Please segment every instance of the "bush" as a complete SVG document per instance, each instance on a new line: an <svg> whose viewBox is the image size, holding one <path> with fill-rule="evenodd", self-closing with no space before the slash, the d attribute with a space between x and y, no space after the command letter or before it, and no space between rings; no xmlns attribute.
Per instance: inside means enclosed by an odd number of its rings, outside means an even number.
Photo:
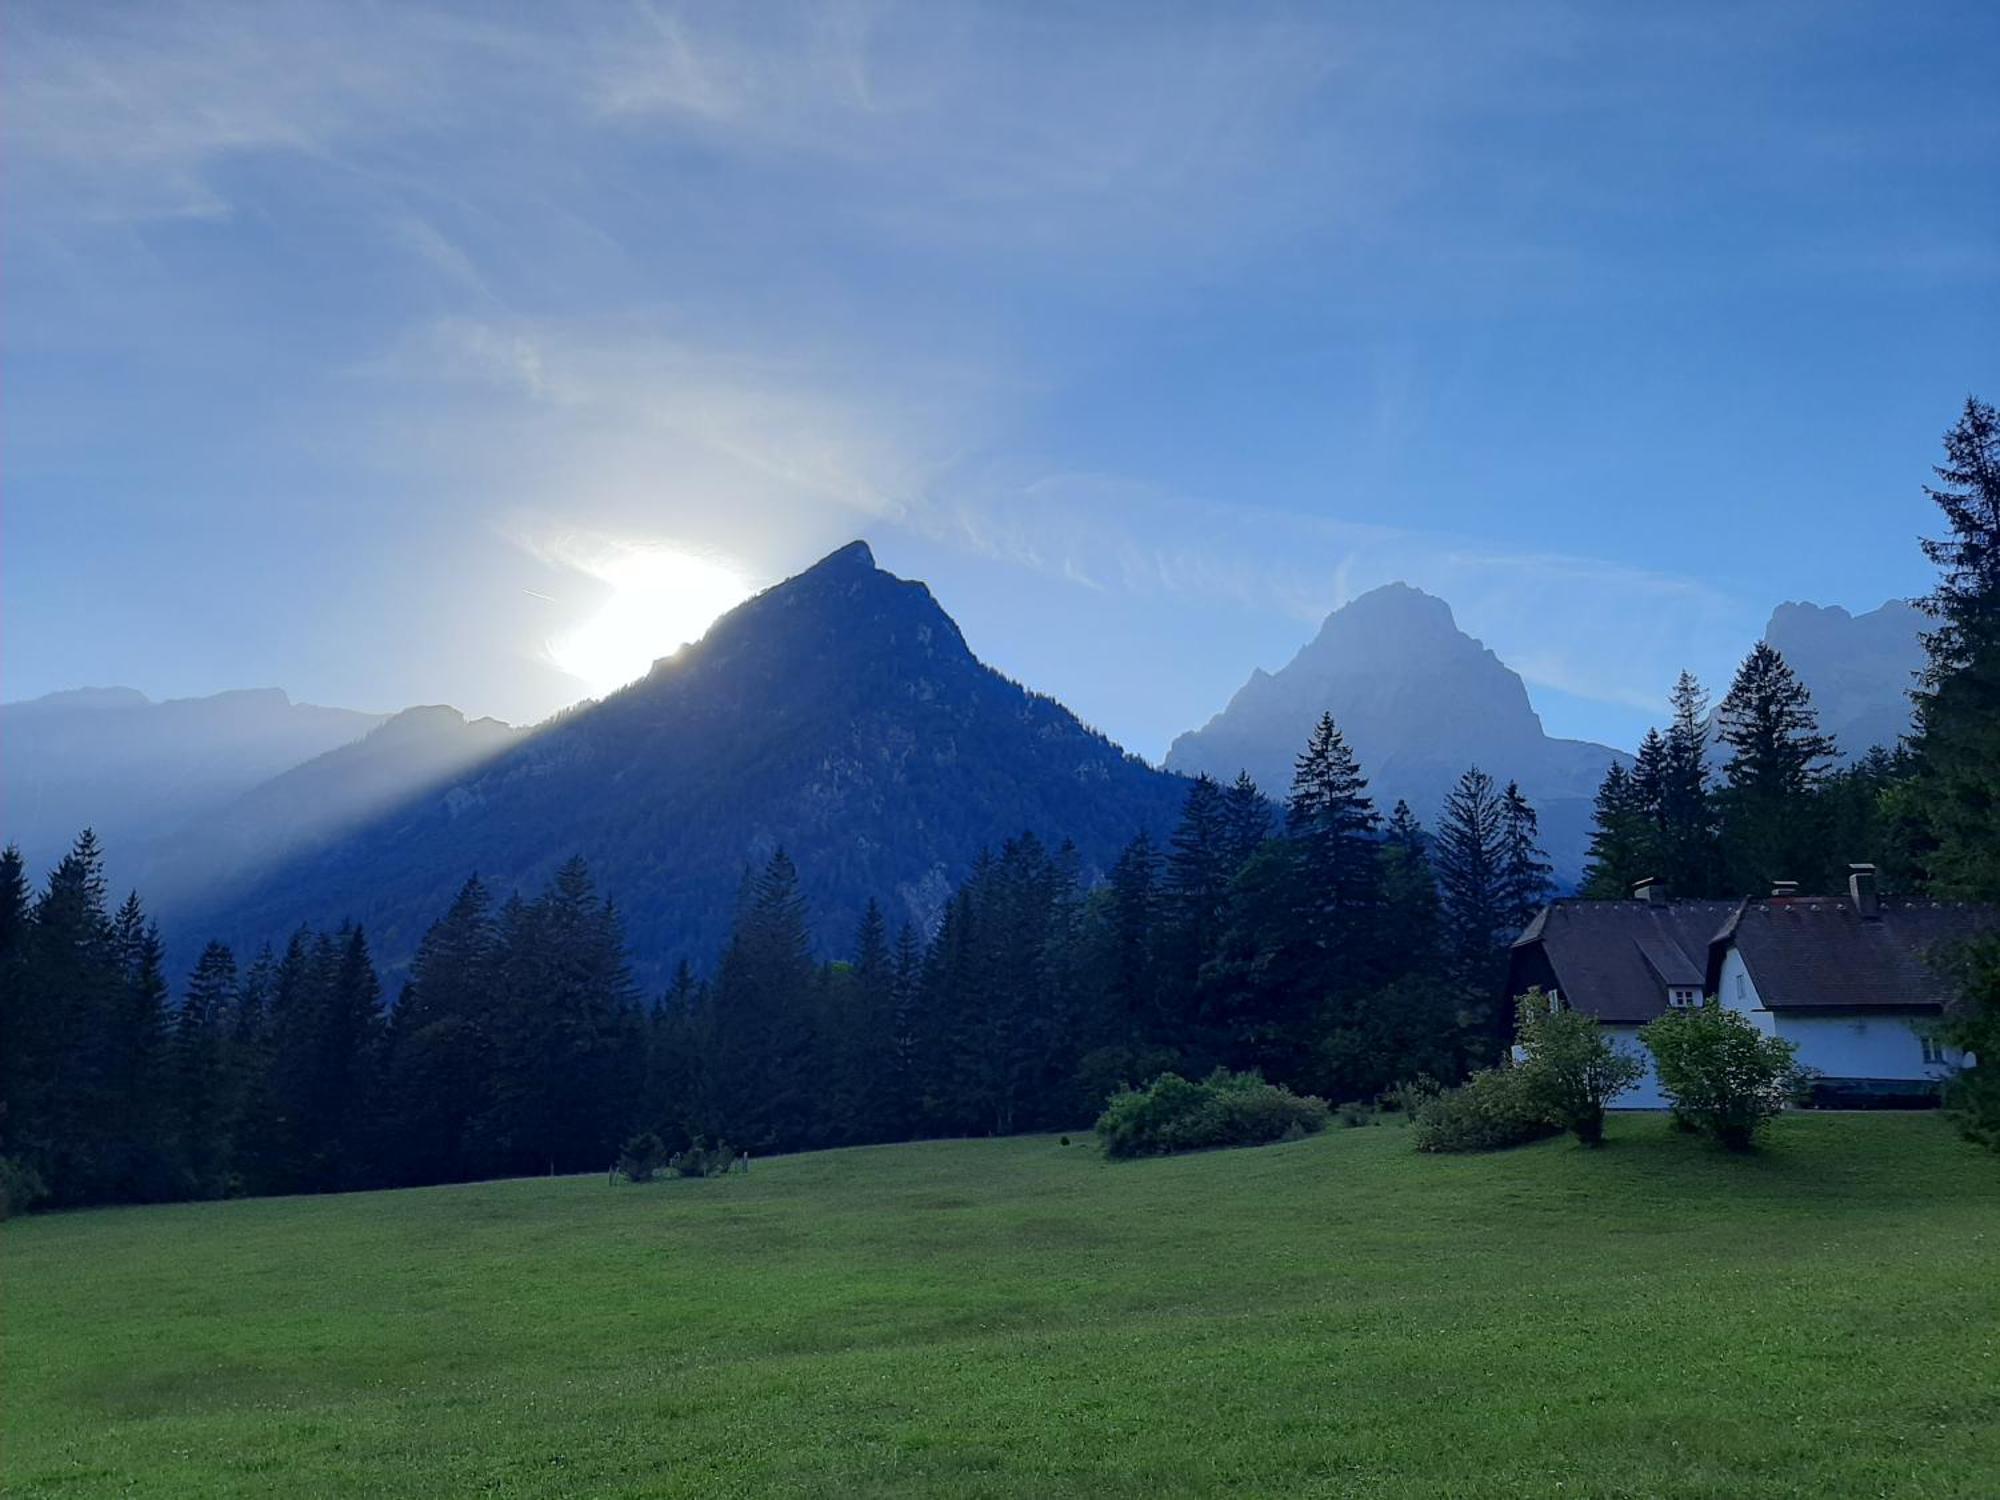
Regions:
<svg viewBox="0 0 2000 1500"><path fill-rule="evenodd" d="M1324 1130L1331 1112L1323 1099L1299 1096L1252 1073L1234 1073L1219 1068L1199 1085L1172 1073L1162 1074L1143 1090L1122 1089L1112 1096L1095 1126L1107 1157L1126 1158L1232 1146L1263 1145Z"/></svg>
<svg viewBox="0 0 2000 1500"><path fill-rule="evenodd" d="M1644 1062L1619 1048L1592 1016L1555 1008L1538 987L1522 995L1517 1003L1516 1043L1523 1057L1519 1067L1526 1088L1545 1119L1556 1128L1572 1132L1582 1144L1594 1146L1602 1142L1606 1106L1611 1099L1645 1075Z"/></svg>
<svg viewBox="0 0 2000 1500"><path fill-rule="evenodd" d="M1746 1017L1711 1000L1699 1007L1669 1013L1641 1029L1639 1037L1653 1055L1662 1089L1679 1119L1732 1150L1751 1150L1761 1129L1798 1093L1804 1079L1791 1042L1761 1033Z"/></svg>
<svg viewBox="0 0 2000 1500"><path fill-rule="evenodd" d="M1965 1138L2000 1152L2000 940L1986 940L1957 956L1958 995L1936 1032L1947 1045L1972 1054L1975 1061L1948 1081L1944 1102Z"/></svg>
<svg viewBox="0 0 2000 1500"><path fill-rule="evenodd" d="M625 1143L617 1162L617 1172L631 1182L642 1183L651 1181L668 1159L665 1146L656 1134L649 1131L634 1136Z"/></svg>
<svg viewBox="0 0 2000 1500"><path fill-rule="evenodd" d="M669 1168L683 1178L703 1178L727 1174L737 1162L737 1154L725 1141L711 1148L707 1146L705 1137L699 1135L694 1137L689 1147L673 1156L668 1163Z"/></svg>
<svg viewBox="0 0 2000 1500"><path fill-rule="evenodd" d="M1542 1097L1525 1068L1512 1066L1477 1071L1463 1087L1424 1093L1405 1087L1404 1094L1419 1151L1444 1153L1497 1150L1522 1144L1557 1133Z"/></svg>
<svg viewBox="0 0 2000 1500"><path fill-rule="evenodd" d="M12 1157L0 1156L0 1221L25 1211L48 1194L47 1186L38 1172L31 1166Z"/></svg>

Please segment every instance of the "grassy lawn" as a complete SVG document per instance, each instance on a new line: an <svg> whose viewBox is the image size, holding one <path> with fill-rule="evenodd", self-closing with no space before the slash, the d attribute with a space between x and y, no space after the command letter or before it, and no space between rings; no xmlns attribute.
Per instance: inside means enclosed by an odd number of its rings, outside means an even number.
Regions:
<svg viewBox="0 0 2000 1500"><path fill-rule="evenodd" d="M1930 1116L1787 1117L1759 1159L1727 1159L1645 1117L1618 1120L1601 1153L1556 1142L1490 1158L1419 1158L1398 1126L1344 1130L1288 1146L1116 1165L1047 1137L878 1148L763 1161L748 1178L611 1188L597 1178L47 1216L0 1228L5 1317L0 1466L9 1495L885 1495L1964 1496L2000 1495L2000 1169Z"/></svg>

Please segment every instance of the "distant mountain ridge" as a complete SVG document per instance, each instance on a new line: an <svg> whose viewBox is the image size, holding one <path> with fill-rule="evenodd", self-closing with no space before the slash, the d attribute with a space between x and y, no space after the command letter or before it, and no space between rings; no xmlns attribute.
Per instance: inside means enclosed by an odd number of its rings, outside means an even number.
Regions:
<svg viewBox="0 0 2000 1500"><path fill-rule="evenodd" d="M134 688L82 688L0 706L0 838L19 843L31 869L39 873L63 853L84 826L94 827L107 847L111 872L124 883L136 872L140 849L219 809L259 784L321 754L359 739L384 721L384 715L293 702L281 688L255 689L155 702Z"/></svg>
<svg viewBox="0 0 2000 1500"><path fill-rule="evenodd" d="M1573 880L1582 868L1589 835L1591 799L1609 764L1629 758L1609 746L1547 736L1521 679L1488 648L1458 628L1448 603L1407 584L1395 583L1365 593L1330 614L1315 637L1275 674L1258 668L1219 714L1174 741L1164 762L1170 770L1229 778L1246 769L1268 793L1282 797L1290 782L1294 760L1321 713L1330 711L1353 749L1382 811L1404 799L1427 824L1434 824L1451 785L1474 763L1501 782L1517 779L1541 815L1544 840L1560 877Z"/></svg>
<svg viewBox="0 0 2000 1500"><path fill-rule="evenodd" d="M1783 656L1811 693L1822 730L1834 736L1843 760L1854 759L1876 745L1892 748L1911 729L1913 709L1909 695L1927 659L1921 640L1927 618L1908 601L1891 600L1873 610L1856 615L1841 607L1791 601L1776 606L1763 638Z"/></svg>
<svg viewBox="0 0 2000 1500"><path fill-rule="evenodd" d="M359 919L391 965L405 957L471 872L501 891L536 888L565 858L581 852L622 911L639 973L652 984L681 956L708 966L726 938L742 876L782 845L794 859L823 944L843 952L868 899L879 899L893 921L929 922L984 849L1029 830L1052 843L1073 837L1086 878L1104 870L1140 827L1163 839L1178 816L1186 784L1124 752L1051 699L1029 692L978 661L925 586L884 573L859 541L725 614L700 641L657 663L644 680L551 720L468 772L383 812L341 839L282 864L234 899L189 919L239 945L282 936L295 923Z"/></svg>

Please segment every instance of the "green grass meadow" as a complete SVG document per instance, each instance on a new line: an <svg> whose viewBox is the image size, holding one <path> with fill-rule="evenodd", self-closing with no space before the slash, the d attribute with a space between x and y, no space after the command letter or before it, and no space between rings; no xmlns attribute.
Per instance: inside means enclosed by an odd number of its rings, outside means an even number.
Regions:
<svg viewBox="0 0 2000 1500"><path fill-rule="evenodd" d="M1423 1158L1393 1122L1262 1149L1116 1164L1048 1136L859 1149L758 1162L749 1177L611 1187L601 1177L51 1215L0 1227L4 1312L0 1469L7 1495L570 1496L1844 1496L2000 1496L2000 1165L1929 1116L1792 1115L1757 1158L1730 1159L1646 1116L1617 1119L1601 1152L1556 1141L1490 1157Z"/></svg>

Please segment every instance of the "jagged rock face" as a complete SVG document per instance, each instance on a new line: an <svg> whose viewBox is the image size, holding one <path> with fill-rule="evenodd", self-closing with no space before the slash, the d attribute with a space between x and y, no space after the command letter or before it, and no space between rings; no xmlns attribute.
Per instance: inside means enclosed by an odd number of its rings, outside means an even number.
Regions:
<svg viewBox="0 0 2000 1500"><path fill-rule="evenodd" d="M1328 617L1318 634L1279 673L1256 672L1219 715L1174 742L1165 761L1170 770L1229 778L1245 768L1268 791L1281 797L1289 784L1293 762L1322 712L1331 712L1353 749L1382 809L1403 798L1427 822L1434 822L1449 786L1474 763L1500 781L1517 780L1541 812L1545 842L1563 878L1579 873L1588 836L1590 797L1618 752L1602 745L1547 737L1519 676L1479 642L1458 629L1446 602L1400 583L1364 594Z"/></svg>
<svg viewBox="0 0 2000 1500"><path fill-rule="evenodd" d="M859 542L725 614L706 635L621 692L558 717L471 771L385 812L347 837L272 873L207 924L239 943L276 935L298 921L362 920L390 963L404 957L471 872L501 889L537 887L566 857L581 853L622 911L642 978L653 983L680 956L707 966L724 942L743 875L782 845L795 861L823 943L843 952L870 897L896 921L928 922L983 849L1028 830L1049 841L1075 838L1086 874L1106 867L1139 827L1163 837L1177 816L1185 785L1125 754L1052 700L1028 692L981 664L925 586L880 571Z"/></svg>
<svg viewBox="0 0 2000 1500"><path fill-rule="evenodd" d="M1834 735L1843 759L1854 759L1876 745L1891 747L1911 728L1912 707L1909 695L1926 660L1920 636L1927 623L1920 611L1906 601L1893 600L1857 616L1840 607L1790 601L1776 607L1763 638L1783 656L1810 691L1823 730Z"/></svg>
<svg viewBox="0 0 2000 1500"><path fill-rule="evenodd" d="M292 766L359 739L384 720L381 715L295 703L280 689L245 690L155 703L129 687L57 693L0 708L0 839L19 842L31 870L39 872L58 858L85 825L92 826L107 849L111 873L122 885L138 869L143 846L168 836Z"/></svg>

